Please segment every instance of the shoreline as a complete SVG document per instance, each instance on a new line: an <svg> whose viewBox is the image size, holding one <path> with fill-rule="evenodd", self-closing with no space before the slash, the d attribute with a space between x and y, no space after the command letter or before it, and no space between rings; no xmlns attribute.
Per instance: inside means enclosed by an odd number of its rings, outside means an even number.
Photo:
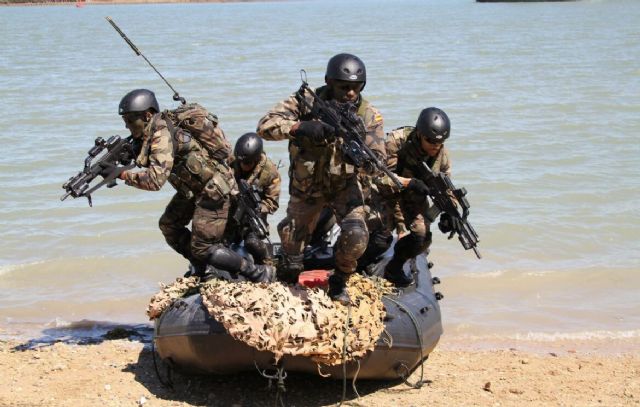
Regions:
<svg viewBox="0 0 640 407"><path fill-rule="evenodd" d="M580 353L603 356L612 356L630 354L640 354L640 331L594 331L590 333L563 333L531 335L502 333L486 334L456 333L454 329L444 324L444 332L436 347L452 351L474 352L516 350L539 355L554 353ZM20 322L0 323L0 342L27 343L36 346L45 346L61 342L71 344L89 344L103 341L104 337L114 332L126 332L128 337L149 344L153 336L154 324L150 321L101 321L84 319L75 322L35 323Z"/></svg>
<svg viewBox="0 0 640 407"><path fill-rule="evenodd" d="M359 400L348 382L346 391L347 401L369 406L408 405L479 405L483 406L550 405L640 405L640 355L637 346L633 352L607 356L574 350L566 344L552 347L555 351L542 354L515 349L487 350L454 350L444 337L424 365L423 387L415 389L402 382L356 381ZM172 378L173 390L163 387L156 376L150 346L138 341L119 339L84 345L59 342L53 344L22 349L17 341L0 341L0 366L5 373L0 378L0 405L36 405L59 406L92 405L148 405L158 406L225 405L249 406L274 404L276 386L268 387L269 382L255 371L225 376L194 376L175 372ZM333 406L341 400L343 382L291 372L286 380L285 405ZM408 380L413 383L422 378L419 367ZM162 378L166 380L166 369L160 367Z"/></svg>

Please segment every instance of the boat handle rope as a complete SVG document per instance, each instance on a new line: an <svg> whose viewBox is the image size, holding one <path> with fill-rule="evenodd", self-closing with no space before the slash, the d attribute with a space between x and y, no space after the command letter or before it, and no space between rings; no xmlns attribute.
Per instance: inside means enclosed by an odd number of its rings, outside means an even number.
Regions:
<svg viewBox="0 0 640 407"><path fill-rule="evenodd" d="M400 378L409 386L416 389L420 389L424 384L429 382L428 380L424 380L424 364L423 345L422 334L420 330L419 323L411 311L402 303L388 296L382 296L395 304L408 315L414 326L418 340L420 357L420 367L421 369L420 380L414 383L409 382L408 378L410 374L408 367L402 362L397 366L396 372L398 372ZM406 374L397 371L403 366Z"/></svg>
<svg viewBox="0 0 640 407"><path fill-rule="evenodd" d="M173 391L174 390L174 386L172 378L172 368L171 363L166 363L167 365L166 373L167 379L166 381L162 379L158 366L156 359L155 342L153 339L151 342L151 350L154 367L155 372L158 380L161 384L163 386Z"/></svg>
<svg viewBox="0 0 640 407"><path fill-rule="evenodd" d="M321 377L326 378L330 377L332 375L329 373L325 373L321 371L321 364L318 363L317 366L317 372Z"/></svg>
<svg viewBox="0 0 640 407"><path fill-rule="evenodd" d="M392 348L393 344L393 338L386 328L385 327L381 333L386 335L386 338L381 337L382 342L386 344L389 348Z"/></svg>
<svg viewBox="0 0 640 407"><path fill-rule="evenodd" d="M266 369L262 371L254 359L254 364L257 370L261 376L268 379L268 388L271 389L274 379L277 383L277 389L276 396L274 402L274 407L279 405L283 407L285 406L282 395L286 393L286 389L284 381L287 377L287 373L284 369L284 366L276 366L276 370L274 374L268 374Z"/></svg>

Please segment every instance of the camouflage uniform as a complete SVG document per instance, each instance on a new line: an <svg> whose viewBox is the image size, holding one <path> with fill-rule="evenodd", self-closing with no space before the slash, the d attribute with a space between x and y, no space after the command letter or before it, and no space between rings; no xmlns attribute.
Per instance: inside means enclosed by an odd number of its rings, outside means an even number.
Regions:
<svg viewBox="0 0 640 407"><path fill-rule="evenodd" d="M209 153L194 139L179 129L171 136L172 122L169 126L160 113L154 115L145 128L143 134L136 163L144 170L136 172L125 172L123 176L126 184L148 191L157 191L168 181L176 188L177 192L170 201L159 221L159 226L168 244L175 250L194 263L205 263L207 256L207 251L212 245L221 242L228 215L231 194L237 193L237 188L230 169L224 162L209 158ZM220 135L220 148L216 155L227 158L230 154L230 147L219 127L215 132ZM192 221L192 232L185 227ZM216 125L208 122L200 125Z"/></svg>
<svg viewBox="0 0 640 407"><path fill-rule="evenodd" d="M444 144L435 158L428 156L422 149L419 137L414 127L408 126L394 130L388 134L386 146L388 156L387 165L392 171L403 177L410 178L419 178L420 173L419 166L421 162L425 161L435 174L442 172L451 175L451 162L448 151ZM429 203L426 197L408 189L403 189L400 193L400 199L394 207L394 222L398 231L407 230L407 219L410 223L408 228L411 234L399 240L396 247L397 254L405 260L415 256L428 248L431 243L430 223L425 214L429 208Z"/></svg>
<svg viewBox="0 0 640 407"><path fill-rule="evenodd" d="M290 167L289 171L290 183L289 188L290 198L285 219L277 226L285 255L301 262L301 256L324 206L332 207L342 231L336 244L335 257L336 269L349 275L355 271L358 259L364 252L368 241L363 192L358 176L359 170L344 159L340 149L340 139L321 145L316 145L306 137L297 138L289 132L296 122L313 119L311 113L301 105L294 94L276 106L259 121L257 133L266 140L289 140ZM376 109L360 96L357 106L357 113L363 120L366 131L365 143L382 158L386 158L382 116ZM324 86L315 91L322 100L331 100L330 88ZM309 104L313 105L313 98L309 95L304 95Z"/></svg>
<svg viewBox="0 0 640 407"><path fill-rule="evenodd" d="M397 187L389 177L383 174L378 174L374 177L366 177L369 179L361 181L364 183L369 183L368 190L365 194L365 199L366 221L369 232L369 242L365 252L358 262L358 270L365 271L369 265L376 261L379 257L385 253L391 245L393 238L392 234L394 226L394 202L399 191Z"/></svg>
<svg viewBox="0 0 640 407"><path fill-rule="evenodd" d="M369 241L365 251L358 261L357 271L363 271L389 248L393 239L392 234L394 221L393 212L393 206L398 190L389 178L378 174L374 177L366 174L359 174L359 179L362 187L365 205L365 221L369 234ZM324 207L308 244L314 248L325 244L328 234L336 223L336 218L330 207Z"/></svg>
<svg viewBox="0 0 640 407"><path fill-rule="evenodd" d="M281 185L281 179L276 165L263 152L258 163L250 173L244 173L241 167L239 160L232 160L231 165L236 181L243 179L247 181L250 185L254 185L258 188L261 200L260 205L260 212L266 223L267 216L275 213L279 207L279 200ZM231 217L228 222L225 234L225 239L231 243L239 243L244 239L246 248L253 256L256 263L260 264L270 257L270 252L265 242L259 239L249 230L243 228ZM231 213L235 213L235 207L233 207Z"/></svg>

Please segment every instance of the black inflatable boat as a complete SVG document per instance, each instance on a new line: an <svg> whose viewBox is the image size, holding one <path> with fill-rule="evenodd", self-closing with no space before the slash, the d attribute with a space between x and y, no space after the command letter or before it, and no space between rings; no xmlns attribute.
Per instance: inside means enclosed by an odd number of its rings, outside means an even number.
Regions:
<svg viewBox="0 0 640 407"><path fill-rule="evenodd" d="M394 379L408 377L410 373L423 363L438 342L442 332L441 315L438 301L443 297L433 289L439 280L431 275L430 264L424 254L405 263L404 267L413 273L416 283L394 295L383 296L383 302L386 310L385 329L376 344L374 350L358 361L349 362L344 366L321 367L322 374L330 374L332 378L343 378L343 368L347 378L378 379ZM157 352L164 361L184 371L203 373L224 374L257 369L273 369L274 355L269 352L260 351L232 338L225 330L222 324L211 317L203 305L200 294L194 294L175 301L155 322L154 339ZM319 369L316 363L305 357L284 355L279 366L289 371L297 371L319 374ZM388 258L383 259L370 269L373 275L381 275ZM321 264L323 254L317 252L313 254ZM318 261L313 261L306 268L318 266ZM332 253L324 253L329 257Z"/></svg>

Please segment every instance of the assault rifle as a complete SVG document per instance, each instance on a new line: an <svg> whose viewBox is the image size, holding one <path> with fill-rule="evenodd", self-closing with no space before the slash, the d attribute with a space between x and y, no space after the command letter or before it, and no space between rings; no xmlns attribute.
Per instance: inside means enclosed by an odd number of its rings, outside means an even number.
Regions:
<svg viewBox="0 0 640 407"><path fill-rule="evenodd" d="M398 188L402 189L402 184L395 174L390 171L386 166L365 143L366 131L363 121L356 115L355 106L351 103L341 104L335 101L326 101L322 99L311 89L303 75L307 74L302 70L301 74L302 84L297 93L297 98L317 119L335 128L336 136L342 139L341 152L347 160L358 168L373 169L383 172L391 179ZM306 100L305 92L313 97L314 101L313 105Z"/></svg>
<svg viewBox="0 0 640 407"><path fill-rule="evenodd" d="M466 197L467 191L464 187L457 189L447 175L443 173L434 174L427 164L423 160L421 171L421 179L427 187L434 206L428 210L427 216L432 223L440 213L445 213L451 217L451 229L448 239L452 238L456 233L465 250L473 249L477 257L481 258L477 245L479 240L478 235L467 219L469 212L470 206ZM462 214L458 208L458 205L462 208Z"/></svg>
<svg viewBox="0 0 640 407"><path fill-rule="evenodd" d="M269 230L268 226L260 214L260 203L261 199L256 185L251 185L245 180L241 179L239 182L239 188L240 192L237 207L233 217L238 225L249 227L252 232L260 239L265 239L271 244L269 237Z"/></svg>
<svg viewBox="0 0 640 407"><path fill-rule="evenodd" d="M131 169L135 166L135 157L133 145L133 137L130 136L124 139L117 135L113 135L106 141L101 137L95 138L95 145L88 151L88 155L84 162L84 168L76 176L70 177L68 181L61 186L67 192L60 198L62 202L69 196L76 198L85 196L88 200L89 206L92 206L92 202L91 193L105 185L110 188L116 186L116 179L123 171ZM104 179L92 187L90 185L93 180L100 175ZM103 154L98 158L101 153Z"/></svg>

